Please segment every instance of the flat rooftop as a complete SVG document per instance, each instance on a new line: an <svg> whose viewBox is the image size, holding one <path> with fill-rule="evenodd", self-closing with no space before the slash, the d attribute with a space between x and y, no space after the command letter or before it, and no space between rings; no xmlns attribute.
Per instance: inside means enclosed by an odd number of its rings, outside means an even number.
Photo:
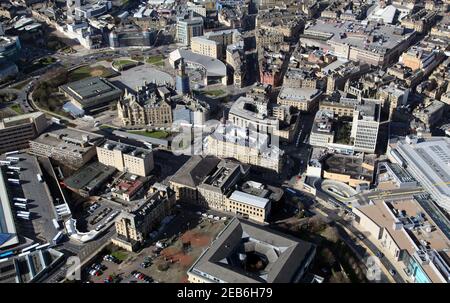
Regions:
<svg viewBox="0 0 450 303"><path fill-rule="evenodd" d="M61 86L61 89L72 97L80 103L86 106L91 105L93 99L103 99L110 98L112 99L117 98L123 93L120 89L106 79L99 77L90 77L78 81L72 82L68 84Z"/></svg>
<svg viewBox="0 0 450 303"><path fill-rule="evenodd" d="M418 143L411 142L411 145L404 140L398 141L395 150L407 161L407 169L434 197L439 204L446 209L450 211L450 138L446 137L432 137L416 142Z"/></svg>
<svg viewBox="0 0 450 303"><path fill-rule="evenodd" d="M450 247L450 242L447 236L440 230L439 225L435 223L433 219L429 214L414 198L410 199L384 200L373 200L374 204L366 205L357 208L379 226L385 228L399 247L406 250L412 257L425 242L433 249L440 251L447 251ZM425 263L421 265L429 278L434 282L442 281L431 265ZM428 224L437 228L424 231ZM395 223L401 224L402 228L394 229Z"/></svg>
<svg viewBox="0 0 450 303"><path fill-rule="evenodd" d="M346 21L326 20L318 19L314 24L305 29L304 36L314 39L314 35L320 33L322 39L341 44L346 44L361 49L365 49L372 52L383 54L388 52L406 39L412 35L413 31L405 29L403 33L398 27L386 25L367 24L363 24L356 21ZM374 42L369 42L367 38L374 38Z"/></svg>
<svg viewBox="0 0 450 303"><path fill-rule="evenodd" d="M8 193L5 175L4 174L4 170L6 167L0 165L0 248L14 245L19 243L18 237L16 233L16 228L9 198Z"/></svg>
<svg viewBox="0 0 450 303"><path fill-rule="evenodd" d="M322 94L323 93L319 90L314 88L299 88L285 87L283 86L280 91L278 98L279 99L288 99L289 101L306 102L310 102L317 96Z"/></svg>
<svg viewBox="0 0 450 303"><path fill-rule="evenodd" d="M86 165L64 180L64 183L69 187L78 190L88 188L94 188L106 181L111 175L115 173L116 169L98 162L93 162L93 163Z"/></svg>
<svg viewBox="0 0 450 303"><path fill-rule="evenodd" d="M64 150L66 152L70 151L75 152L83 153L87 151L92 148L94 144L103 139L103 136L101 135L72 128L64 128L55 127L47 132L42 134L32 141L46 145L52 146L58 149Z"/></svg>
<svg viewBox="0 0 450 303"><path fill-rule="evenodd" d="M11 125L17 125L29 123L31 119L35 119L42 115L45 115L41 112L31 112L33 113L28 113L26 114L9 117L5 118L0 121L0 129L2 129Z"/></svg>
<svg viewBox="0 0 450 303"><path fill-rule="evenodd" d="M100 147L109 150L115 150L131 156L145 158L153 153L152 152L152 151L141 148L134 146L118 142L110 140L107 140Z"/></svg>

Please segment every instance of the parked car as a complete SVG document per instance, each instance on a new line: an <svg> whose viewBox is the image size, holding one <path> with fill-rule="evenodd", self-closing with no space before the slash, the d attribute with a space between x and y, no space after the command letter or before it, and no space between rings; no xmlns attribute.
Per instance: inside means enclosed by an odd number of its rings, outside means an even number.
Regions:
<svg viewBox="0 0 450 303"><path fill-rule="evenodd" d="M390 269L389 272L392 276L395 276L396 275L396 271L394 269Z"/></svg>
<svg viewBox="0 0 450 303"><path fill-rule="evenodd" d="M379 250L376 254L377 257L379 258L383 258L384 256L385 255L381 252Z"/></svg>

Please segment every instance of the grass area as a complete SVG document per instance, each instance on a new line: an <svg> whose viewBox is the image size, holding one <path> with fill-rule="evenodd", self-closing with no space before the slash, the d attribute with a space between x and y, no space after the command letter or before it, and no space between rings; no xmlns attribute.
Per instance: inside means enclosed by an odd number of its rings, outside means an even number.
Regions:
<svg viewBox="0 0 450 303"><path fill-rule="evenodd" d="M76 69L68 73L68 81L66 82L71 82L80 80L85 78L97 76L106 78L111 77L116 75L116 72L103 66L83 66L81 67Z"/></svg>
<svg viewBox="0 0 450 303"><path fill-rule="evenodd" d="M125 69L129 67L135 66L139 63L138 62L131 60L123 59L121 60L117 60L113 61L112 66L119 70L121 70Z"/></svg>
<svg viewBox="0 0 450 303"><path fill-rule="evenodd" d="M159 66L164 66L164 56L162 55L153 55L155 56L151 56L146 59L146 63Z"/></svg>
<svg viewBox="0 0 450 303"><path fill-rule="evenodd" d="M129 133L139 135L155 138L159 139L166 138L169 136L169 133L165 131L149 131L151 132L145 131L128 131Z"/></svg>
<svg viewBox="0 0 450 303"><path fill-rule="evenodd" d="M120 128L111 125L105 124L103 124L98 127L101 129L106 129L104 130L111 129L118 129Z"/></svg>
<svg viewBox="0 0 450 303"><path fill-rule="evenodd" d="M20 106L21 105L15 104L10 106L9 107L9 108L16 112L16 113L20 115L25 113L23 111Z"/></svg>
<svg viewBox="0 0 450 303"><path fill-rule="evenodd" d="M121 261L123 261L127 259L128 255L129 254L122 250L118 250L113 252L112 251L111 255Z"/></svg>
<svg viewBox="0 0 450 303"><path fill-rule="evenodd" d="M226 94L226 92L224 90L220 89L216 89L214 90L210 90L202 91L203 94L210 96L216 97Z"/></svg>

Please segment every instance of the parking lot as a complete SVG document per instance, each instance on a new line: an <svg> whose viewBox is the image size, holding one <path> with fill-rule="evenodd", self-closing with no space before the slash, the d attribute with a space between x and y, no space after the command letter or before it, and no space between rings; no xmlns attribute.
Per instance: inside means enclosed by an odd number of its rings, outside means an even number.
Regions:
<svg viewBox="0 0 450 303"><path fill-rule="evenodd" d="M145 281L132 275L136 271L143 274L145 277L149 277L155 282L178 283L187 281L187 270L210 244L217 235L225 226L225 220L204 217L199 213L193 212L183 209L179 209L178 214L174 218L162 231L157 239L137 253L132 252L118 251L125 256L123 263L118 264L110 261L102 260L107 253L100 254L93 263L96 264L102 263L105 267L100 276L89 275L89 269L85 269L86 279L95 283L105 283L104 280L110 276L119 277L121 283L145 283ZM145 267L143 263L147 263Z"/></svg>

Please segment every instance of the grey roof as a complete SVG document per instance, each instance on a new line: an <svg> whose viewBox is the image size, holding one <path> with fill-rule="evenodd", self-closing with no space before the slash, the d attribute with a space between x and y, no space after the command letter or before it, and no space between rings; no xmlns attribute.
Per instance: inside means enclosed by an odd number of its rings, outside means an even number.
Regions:
<svg viewBox="0 0 450 303"><path fill-rule="evenodd" d="M229 199L250 205L261 208L265 208L267 204L268 204L270 200L269 199L260 197L237 190L233 192L229 198Z"/></svg>
<svg viewBox="0 0 450 303"><path fill-rule="evenodd" d="M6 186L6 181L3 174L3 171L0 166L0 247L13 245L18 243L18 238L16 233L16 229L14 219Z"/></svg>
<svg viewBox="0 0 450 303"><path fill-rule="evenodd" d="M61 89L68 94L73 98L85 106L90 106L95 105L96 101L104 99L108 99L113 100L120 97L122 91L117 87L105 79L100 77L90 77L61 86Z"/></svg>
<svg viewBox="0 0 450 303"><path fill-rule="evenodd" d="M189 187L197 187L205 178L208 175L216 168L220 161L218 158L210 156L202 157L203 156L194 155L174 174L170 181L177 183L182 184Z"/></svg>
<svg viewBox="0 0 450 303"><path fill-rule="evenodd" d="M206 69L207 76L218 76L223 77L227 75L226 68L225 64L219 60L211 57L198 54L194 53L191 51L183 49L178 49L169 54L172 61L176 61L184 57L184 62L193 64L200 65Z"/></svg>
<svg viewBox="0 0 450 303"><path fill-rule="evenodd" d="M292 282L297 278L301 278L296 276L308 258L314 253L315 249L313 244L285 235L280 234L267 228L235 218L234 218L220 234L207 250L197 260L190 269L189 272L211 279L211 281L231 283L285 283ZM244 271L239 255L254 251L264 255L267 259L268 263L265 268L257 272Z"/></svg>

